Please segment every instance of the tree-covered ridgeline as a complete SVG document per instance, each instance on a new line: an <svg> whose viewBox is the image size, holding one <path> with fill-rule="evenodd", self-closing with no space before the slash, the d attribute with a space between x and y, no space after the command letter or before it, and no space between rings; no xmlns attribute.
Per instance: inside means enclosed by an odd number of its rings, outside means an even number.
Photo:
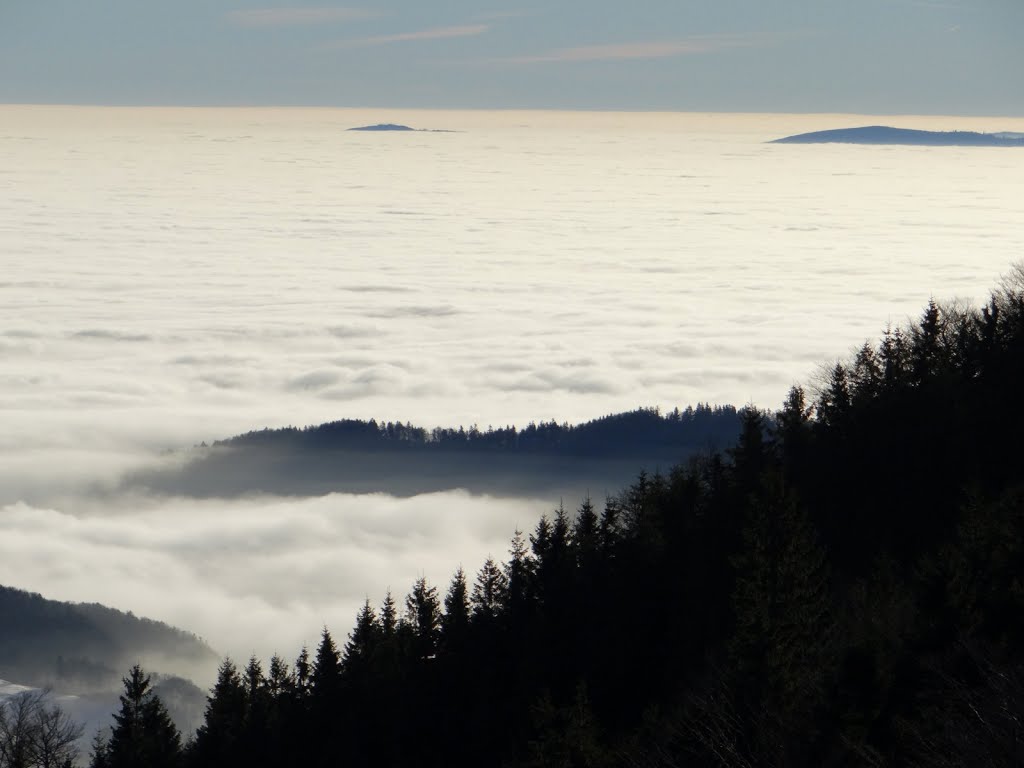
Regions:
<svg viewBox="0 0 1024 768"><path fill-rule="evenodd" d="M641 474L628 489L596 506L588 499L571 512L559 507L527 534L516 532L502 561L488 559L475 575L458 570L447 587L418 580L405 600L366 601L346 642L338 644L326 627L313 653L302 650L295 662L250 659L243 669L226 659L209 698L205 723L180 756L181 766L731 766L1018 766L1024 764L1024 412L1017 406L1024 374L1024 269L1018 269L980 310L931 302L916 323L892 330L829 369L813 398L794 386L778 414L744 409L740 437L730 450L693 457L667 474Z"/></svg>
<svg viewBox="0 0 1024 768"><path fill-rule="evenodd" d="M699 403L681 410L677 408L664 413L653 407L612 414L577 425L552 421L532 422L523 427L509 426L481 429L478 425L427 429L407 422L347 419L316 425L257 430L214 443L214 447L240 449L271 448L301 451L350 450L423 454L465 453L532 454L587 457L634 456L664 449L687 450L705 446L731 443L736 437L736 407Z"/></svg>
<svg viewBox="0 0 1024 768"><path fill-rule="evenodd" d="M693 453L733 444L740 426L736 407L701 405L663 412L651 407L609 415L576 425L551 421L518 426L427 429L392 421L341 420L302 428L262 429L189 451L184 460L131 472L124 480L124 488L144 488L151 492L200 497L238 498L256 493L308 496L330 493L385 493L401 497L458 489L490 495L536 498L583 495L592 489L603 495L631 482L638 467L669 467Z"/></svg>

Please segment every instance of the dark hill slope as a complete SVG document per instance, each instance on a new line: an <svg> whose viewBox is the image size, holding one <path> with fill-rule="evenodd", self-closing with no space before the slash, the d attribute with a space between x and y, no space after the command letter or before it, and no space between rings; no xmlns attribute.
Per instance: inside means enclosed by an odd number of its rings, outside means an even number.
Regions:
<svg viewBox="0 0 1024 768"><path fill-rule="evenodd" d="M217 663L217 655L196 636L160 622L142 618L97 604L78 604L49 600L37 594L0 585L0 678L42 687L49 686L64 692L79 692L108 689L117 683L126 668L139 659L149 659L157 669L180 671L204 668L208 671Z"/></svg>

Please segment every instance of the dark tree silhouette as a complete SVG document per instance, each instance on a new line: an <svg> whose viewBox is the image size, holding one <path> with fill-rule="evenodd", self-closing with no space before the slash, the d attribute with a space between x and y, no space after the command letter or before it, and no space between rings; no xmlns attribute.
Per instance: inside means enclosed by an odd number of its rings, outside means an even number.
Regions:
<svg viewBox="0 0 1024 768"><path fill-rule="evenodd" d="M93 767L97 765L97 757L111 768L174 768L182 764L182 753L181 737L162 702L152 689L150 677L136 664L123 680L124 692L120 697L120 711L114 715L114 725L104 755L94 756Z"/></svg>

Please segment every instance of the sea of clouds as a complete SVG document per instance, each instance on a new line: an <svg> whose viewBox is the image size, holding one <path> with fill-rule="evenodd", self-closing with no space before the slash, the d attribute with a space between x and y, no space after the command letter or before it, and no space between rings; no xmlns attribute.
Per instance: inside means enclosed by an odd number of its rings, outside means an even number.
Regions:
<svg viewBox="0 0 1024 768"><path fill-rule="evenodd" d="M379 496L221 502L128 496L116 490L122 473L154 462L182 460L189 446L257 428L369 417L431 425L501 425L539 420L578 421L643 405L681 406L702 401L778 407L791 383L809 383L821 366L919 312L930 297L980 301L1024 251L1023 152L1009 149L770 145L764 141L802 131L876 123L947 130L1022 130L1020 119L489 112L369 112L353 110L221 110L0 107L0 551L0 582L59 598L101 602L183 625L231 654L292 652L330 622L343 636L364 596L378 602L389 583L400 596L418 574L443 584L460 562L473 572L489 551L500 556L515 525L528 528L559 499L506 500L447 494L397 500ZM348 133L348 126L395 121L454 133Z"/></svg>

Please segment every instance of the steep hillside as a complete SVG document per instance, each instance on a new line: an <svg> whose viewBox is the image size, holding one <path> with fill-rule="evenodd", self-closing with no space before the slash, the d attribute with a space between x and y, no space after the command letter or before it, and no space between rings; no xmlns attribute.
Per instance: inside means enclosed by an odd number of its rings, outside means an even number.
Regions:
<svg viewBox="0 0 1024 768"><path fill-rule="evenodd" d="M142 618L97 604L78 604L48 600L40 595L0 585L0 678L61 691L79 693L108 690L117 686L125 669L136 660L146 660L154 669L188 674L205 668L204 678L216 663L217 655L196 636L160 622Z"/></svg>

